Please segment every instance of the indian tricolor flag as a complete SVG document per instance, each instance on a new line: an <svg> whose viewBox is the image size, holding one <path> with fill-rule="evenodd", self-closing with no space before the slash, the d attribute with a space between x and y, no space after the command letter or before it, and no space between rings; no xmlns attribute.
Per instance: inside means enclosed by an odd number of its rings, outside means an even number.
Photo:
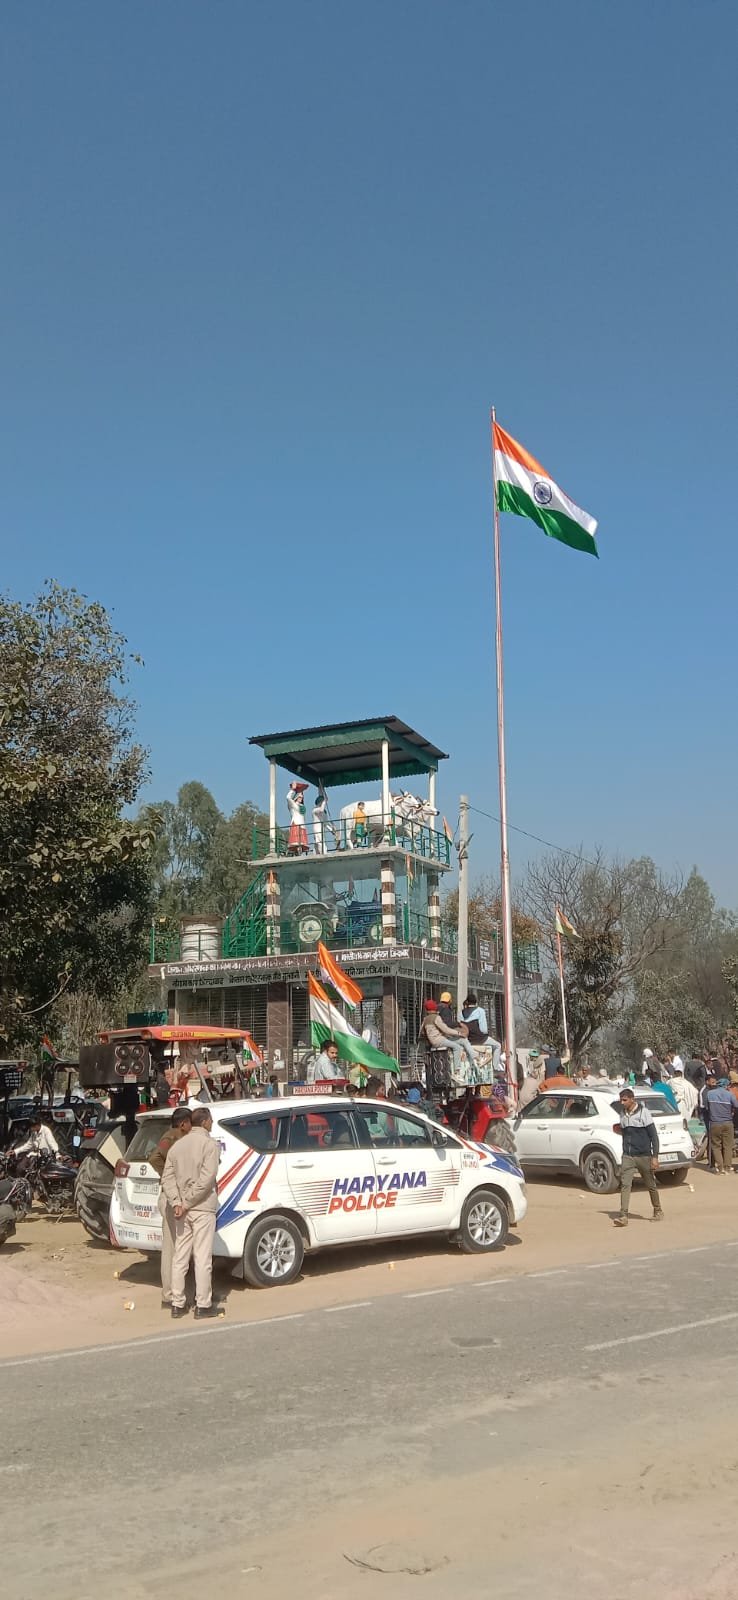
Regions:
<svg viewBox="0 0 738 1600"><path fill-rule="evenodd" d="M331 1041L336 1044L340 1060L364 1067L375 1073L390 1072L396 1074L400 1072L397 1061L375 1048L361 1037L332 1002L321 984L312 974L308 972L308 985L311 1043L319 1048Z"/></svg>
<svg viewBox="0 0 738 1600"><path fill-rule="evenodd" d="M359 985L347 974L323 943L319 942L317 948L318 965L322 981L330 984L344 1002L353 1008L360 1003L363 998L363 992Z"/></svg>
<svg viewBox="0 0 738 1600"><path fill-rule="evenodd" d="M555 915L555 931L560 935L577 938L580 938L578 931L571 922L557 905Z"/></svg>
<svg viewBox="0 0 738 1600"><path fill-rule="evenodd" d="M494 421L493 436L497 505L499 512L510 512L527 518L538 524L548 536L577 549L598 555L595 540L597 522L566 495L536 458Z"/></svg>

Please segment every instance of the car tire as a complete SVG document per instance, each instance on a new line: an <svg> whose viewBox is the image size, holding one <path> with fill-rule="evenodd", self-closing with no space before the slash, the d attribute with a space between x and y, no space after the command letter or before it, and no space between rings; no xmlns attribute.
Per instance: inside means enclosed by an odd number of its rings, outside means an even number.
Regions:
<svg viewBox="0 0 738 1600"><path fill-rule="evenodd" d="M463 1253L485 1253L502 1248L506 1242L509 1231L509 1219L504 1200L491 1189L479 1189L468 1197L462 1209L459 1240Z"/></svg>
<svg viewBox="0 0 738 1600"><path fill-rule="evenodd" d="M304 1257L304 1241L299 1228L292 1218L277 1213L259 1218L249 1231L244 1248L244 1277L250 1285L257 1288L282 1286L293 1282L300 1274Z"/></svg>
<svg viewBox="0 0 738 1600"><path fill-rule="evenodd" d="M659 1182L665 1181L673 1186L681 1184L687 1181L691 1170L689 1166L684 1166L671 1171L665 1171L658 1173L657 1178Z"/></svg>
<svg viewBox="0 0 738 1600"><path fill-rule="evenodd" d="M586 1187L590 1192L600 1194L612 1194L619 1188L617 1167L613 1158L605 1149L597 1148L587 1152L581 1163L581 1174Z"/></svg>
<svg viewBox="0 0 738 1600"><path fill-rule="evenodd" d="M77 1174L74 1190L74 1204L79 1219L89 1236L96 1239L109 1240L109 1215L113 1186L113 1173L109 1164L96 1152L84 1159Z"/></svg>
<svg viewBox="0 0 738 1600"><path fill-rule="evenodd" d="M509 1122L504 1119L497 1119L489 1123L483 1142L489 1147L497 1148L517 1158L517 1149L514 1131Z"/></svg>

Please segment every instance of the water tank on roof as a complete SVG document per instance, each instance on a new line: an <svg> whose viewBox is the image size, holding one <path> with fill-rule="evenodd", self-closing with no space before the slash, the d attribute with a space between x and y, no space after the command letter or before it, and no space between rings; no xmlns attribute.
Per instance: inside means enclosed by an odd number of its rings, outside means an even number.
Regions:
<svg viewBox="0 0 738 1600"><path fill-rule="evenodd" d="M181 920L181 948L180 959L185 962L219 961L221 952L221 926L219 920L189 917Z"/></svg>

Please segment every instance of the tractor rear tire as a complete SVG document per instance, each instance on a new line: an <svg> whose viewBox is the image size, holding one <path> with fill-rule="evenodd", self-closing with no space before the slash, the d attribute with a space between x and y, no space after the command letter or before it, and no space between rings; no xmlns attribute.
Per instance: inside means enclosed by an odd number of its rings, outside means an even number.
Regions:
<svg viewBox="0 0 738 1600"><path fill-rule="evenodd" d="M484 1143L491 1147L500 1149L514 1157L517 1157L517 1148L513 1129L506 1119L497 1119L489 1123L485 1136Z"/></svg>
<svg viewBox="0 0 738 1600"><path fill-rule="evenodd" d="M89 1236L96 1239L109 1240L109 1211L113 1188L113 1173L111 1167L96 1151L83 1160L76 1178L74 1192L74 1204L79 1219Z"/></svg>

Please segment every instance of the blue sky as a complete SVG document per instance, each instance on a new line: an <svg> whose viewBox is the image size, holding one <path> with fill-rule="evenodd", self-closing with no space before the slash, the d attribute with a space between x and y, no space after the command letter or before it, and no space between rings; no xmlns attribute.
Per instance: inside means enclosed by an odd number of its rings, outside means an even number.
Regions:
<svg viewBox="0 0 738 1600"><path fill-rule="evenodd" d="M700 865L723 902L738 903L735 837L736 545L731 493L736 423L735 69L738 15L730 0L626 0L620 4L412 0L282 0L274 6L231 0L115 4L6 0L0 107L5 233L0 271L3 367L0 467L5 587L27 598L51 575L103 600L146 664L133 678L156 798L199 776L225 807L266 796L264 759L245 744L250 733L393 711L452 753L441 780L442 809L455 817L458 792L497 813L488 408L600 522L600 562L552 543L519 518L503 518L510 820L553 841L654 855L664 867ZM496 830L477 816L472 875L495 866ZM535 847L516 837L512 864L518 871Z"/></svg>

